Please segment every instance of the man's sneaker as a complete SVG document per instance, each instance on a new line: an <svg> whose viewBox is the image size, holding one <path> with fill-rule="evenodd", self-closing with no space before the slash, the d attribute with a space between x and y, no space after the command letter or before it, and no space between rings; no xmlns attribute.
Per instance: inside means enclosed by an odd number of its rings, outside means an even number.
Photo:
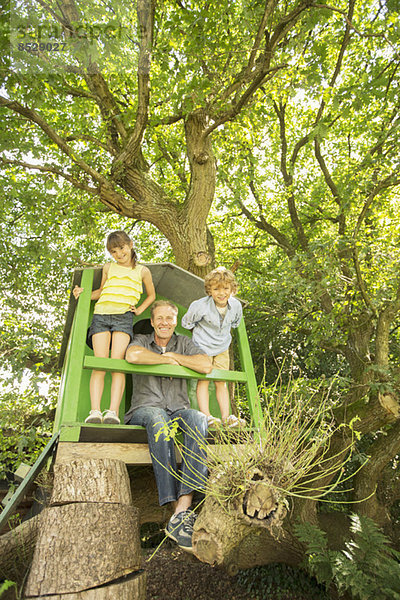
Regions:
<svg viewBox="0 0 400 600"><path fill-rule="evenodd" d="M198 515L189 509L172 516L169 521L165 529L166 535L175 541L179 547L186 551L191 553L193 552L192 543L193 526Z"/></svg>
<svg viewBox="0 0 400 600"><path fill-rule="evenodd" d="M98 410L90 410L89 416L85 419L85 423L92 423L97 424L102 423L102 413Z"/></svg>
<svg viewBox="0 0 400 600"><path fill-rule="evenodd" d="M120 420L115 411L109 410L105 410L103 414L103 417L102 422L105 424L120 424Z"/></svg>

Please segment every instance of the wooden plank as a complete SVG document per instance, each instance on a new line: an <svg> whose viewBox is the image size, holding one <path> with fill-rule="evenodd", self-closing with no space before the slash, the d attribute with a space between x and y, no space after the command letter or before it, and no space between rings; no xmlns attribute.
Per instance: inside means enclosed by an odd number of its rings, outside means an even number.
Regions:
<svg viewBox="0 0 400 600"><path fill-rule="evenodd" d="M248 378L245 372L213 369L210 374L204 375L185 367L174 365L141 365L128 363L126 360L120 359L102 358L91 356L86 356L83 365L84 369L92 369L130 373L146 374L167 377L191 379L204 379L220 381L229 381L246 382Z"/></svg>
<svg viewBox="0 0 400 600"><path fill-rule="evenodd" d="M77 442L126 443L147 443L147 436L145 428L139 426L127 425L87 424L85 423L66 423L62 425L60 432L60 442Z"/></svg>
<svg viewBox="0 0 400 600"><path fill-rule="evenodd" d="M98 443L64 442L60 442L57 449L56 462L64 462L79 458L107 458L120 460L130 465L147 465L151 464L151 459L148 444L111 443L110 444Z"/></svg>
<svg viewBox="0 0 400 600"><path fill-rule="evenodd" d="M147 465L152 464L148 444L138 443L133 444L125 443L95 443L59 442L57 450L56 462L67 462L76 459L107 458L120 460L124 462L128 465ZM228 460L234 454L245 452L247 444L213 444L210 448L210 452L221 460ZM176 453L177 463L182 462L177 448Z"/></svg>

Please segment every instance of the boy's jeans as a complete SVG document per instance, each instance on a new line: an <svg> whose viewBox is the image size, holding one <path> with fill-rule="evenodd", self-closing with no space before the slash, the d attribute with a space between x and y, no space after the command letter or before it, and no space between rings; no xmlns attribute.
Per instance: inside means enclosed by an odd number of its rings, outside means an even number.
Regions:
<svg viewBox="0 0 400 600"><path fill-rule="evenodd" d="M203 443L208 432L207 417L202 413L193 409L181 409L168 414L163 408L146 406L136 409L133 413L130 421L130 425L139 425L145 427L147 432L149 448L152 458L153 468L157 485L160 505L177 500L181 495L188 494L195 490L204 489L207 475L206 456ZM168 440L162 432L156 442L155 437L166 422L173 421L175 418L178 422L179 430L183 431L182 463L180 472L176 469L175 446L173 438Z"/></svg>

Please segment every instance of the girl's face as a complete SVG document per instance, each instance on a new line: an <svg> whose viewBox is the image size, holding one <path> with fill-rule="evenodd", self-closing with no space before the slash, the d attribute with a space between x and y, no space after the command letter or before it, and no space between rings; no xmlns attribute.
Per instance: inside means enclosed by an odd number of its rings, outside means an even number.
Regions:
<svg viewBox="0 0 400 600"><path fill-rule="evenodd" d="M131 250L133 246L133 242L128 243L130 244L126 243L120 246L116 246L109 250L109 252L112 257L119 265L124 266L131 266L132 262L132 255Z"/></svg>

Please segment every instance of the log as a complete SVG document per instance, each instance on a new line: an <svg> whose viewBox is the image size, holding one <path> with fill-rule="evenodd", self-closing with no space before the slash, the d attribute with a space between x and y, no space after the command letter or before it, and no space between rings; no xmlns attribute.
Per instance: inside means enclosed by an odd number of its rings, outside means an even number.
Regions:
<svg viewBox="0 0 400 600"><path fill-rule="evenodd" d="M132 506L132 499L129 479L125 464L121 461L108 459L99 459L75 459L68 462L57 462L54 467L54 483L50 505L57 505L76 502L92 502L117 503Z"/></svg>
<svg viewBox="0 0 400 600"><path fill-rule="evenodd" d="M26 597L60 593L77 592L109 582L139 569L141 564L141 554L138 531L138 512L136 508L123 505L92 503L78 503L62 506L50 507L43 513L40 531L26 588Z"/></svg>
<svg viewBox="0 0 400 600"><path fill-rule="evenodd" d="M135 572L140 571L141 556L138 509L129 505L131 497L129 479L125 464L121 461L108 459L86 460L80 459L55 466L54 489L50 506L41 513L41 525L25 590L25 598L67 597L78 598L126 598L140 600L145 598L145 577L134 579ZM117 585L116 591L111 589Z"/></svg>
<svg viewBox="0 0 400 600"><path fill-rule="evenodd" d="M39 596L36 600L121 600L144 599L146 594L146 572L141 572L128 578L123 578L123 580L92 589L72 594L62 594Z"/></svg>
<svg viewBox="0 0 400 600"><path fill-rule="evenodd" d="M14 529L4 534L0 538L0 578L7 579L21 584L31 563L37 536L41 515L38 515L28 520L23 522Z"/></svg>
<svg viewBox="0 0 400 600"><path fill-rule="evenodd" d="M283 562L294 565L299 564L304 558L304 552L299 543L281 523L278 527L250 526L246 519L239 517L235 511L223 507L213 499L207 498L195 523L192 541L195 556L203 562L223 567L231 575L236 574L239 569L244 569L259 565L278 562Z"/></svg>
<svg viewBox="0 0 400 600"><path fill-rule="evenodd" d="M267 475L263 473L257 468L253 468L248 482L246 491L233 500L232 505L238 516L251 526L267 528L268 529L281 527L287 512L278 492Z"/></svg>
<svg viewBox="0 0 400 600"><path fill-rule="evenodd" d="M287 513L286 507L278 492L267 475L255 467L248 471L245 490L223 505L210 495L208 496L201 512L195 523L192 541L195 555L202 561L214 565L224 565L230 573L235 571L238 560L238 548L251 533L253 528L258 529L267 529L275 542L283 535L283 523ZM211 487L213 475L210 475Z"/></svg>
<svg viewBox="0 0 400 600"><path fill-rule="evenodd" d="M192 539L193 552L198 559L212 565L222 565L230 562L230 555L244 538L251 532L250 527L245 522L226 510L214 498L207 498L199 515L195 523Z"/></svg>

